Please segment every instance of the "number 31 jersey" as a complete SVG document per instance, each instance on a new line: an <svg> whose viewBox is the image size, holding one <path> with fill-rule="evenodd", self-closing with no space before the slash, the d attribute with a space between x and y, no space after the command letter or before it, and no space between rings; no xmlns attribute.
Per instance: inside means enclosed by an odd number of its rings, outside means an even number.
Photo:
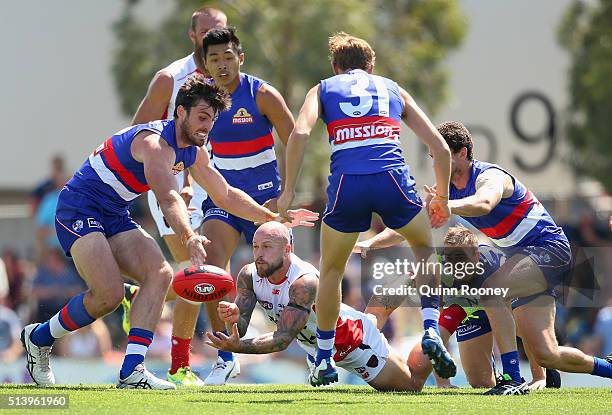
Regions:
<svg viewBox="0 0 612 415"><path fill-rule="evenodd" d="M404 166L405 162L400 143L400 124L404 106L398 86L394 81L380 76L368 74L365 70L357 69L320 81L320 89L321 117L327 126L332 153L330 170L332 174L373 174Z"/></svg>

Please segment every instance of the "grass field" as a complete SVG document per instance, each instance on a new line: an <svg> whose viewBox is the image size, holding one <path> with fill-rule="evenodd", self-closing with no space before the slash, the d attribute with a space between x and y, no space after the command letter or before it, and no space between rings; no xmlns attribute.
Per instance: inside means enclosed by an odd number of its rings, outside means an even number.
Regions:
<svg viewBox="0 0 612 415"><path fill-rule="evenodd" d="M66 413L117 414L173 414L182 415L191 413L221 415L236 414L332 414L369 414L482 414L495 413L504 415L532 413L545 414L610 414L612 410L612 389L602 388L580 388L542 391L525 396L494 397L481 395L482 391L473 389L441 390L426 388L422 394L390 393L378 393L367 387L340 387L317 389L305 386L285 385L248 385L217 387L202 389L181 389L170 392L134 390L118 390L110 385L74 386L59 386L44 391L28 385L1 385L0 395L45 393L69 395L69 410L51 410L53 414ZM2 413L48 413L49 409L39 410L3 410Z"/></svg>

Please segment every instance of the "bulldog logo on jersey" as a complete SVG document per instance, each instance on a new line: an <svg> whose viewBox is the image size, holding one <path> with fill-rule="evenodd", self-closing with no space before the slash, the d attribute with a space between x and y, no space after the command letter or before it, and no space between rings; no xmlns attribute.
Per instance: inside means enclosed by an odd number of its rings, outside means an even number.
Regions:
<svg viewBox="0 0 612 415"><path fill-rule="evenodd" d="M177 175L178 174L184 170L184 164L182 161L176 164L172 167L172 171L173 175Z"/></svg>
<svg viewBox="0 0 612 415"><path fill-rule="evenodd" d="M232 118L232 124L236 124L240 125L245 124L251 124L253 123L253 119L252 115L248 113L248 111L244 108L239 108Z"/></svg>

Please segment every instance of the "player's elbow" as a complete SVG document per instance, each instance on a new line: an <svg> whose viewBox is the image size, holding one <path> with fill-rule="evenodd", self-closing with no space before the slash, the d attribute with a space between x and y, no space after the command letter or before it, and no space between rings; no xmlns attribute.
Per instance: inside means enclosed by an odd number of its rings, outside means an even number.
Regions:
<svg viewBox="0 0 612 415"><path fill-rule="evenodd" d="M450 162L451 157L451 153L449 148L447 144L444 140L435 140L430 146L430 150L434 159L442 160Z"/></svg>
<svg viewBox="0 0 612 415"><path fill-rule="evenodd" d="M217 191L209 192L208 194L216 206L224 210L231 210L232 198L231 194L231 190L229 187L223 191Z"/></svg>
<svg viewBox="0 0 612 415"><path fill-rule="evenodd" d="M479 204L480 212L478 212L482 215L486 215L490 213L493 210L494 206L493 202L489 200L484 200Z"/></svg>
<svg viewBox="0 0 612 415"><path fill-rule="evenodd" d="M293 341L294 337L287 333L282 333L279 337L278 335L277 344L277 351L282 351L287 349L291 343Z"/></svg>

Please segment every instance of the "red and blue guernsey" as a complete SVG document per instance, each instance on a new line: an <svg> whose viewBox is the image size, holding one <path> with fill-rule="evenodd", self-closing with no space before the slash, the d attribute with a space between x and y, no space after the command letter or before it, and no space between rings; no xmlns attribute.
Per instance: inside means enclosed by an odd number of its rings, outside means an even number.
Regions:
<svg viewBox="0 0 612 415"><path fill-rule="evenodd" d="M273 126L269 120L259 112L256 102L257 92L265 81L250 75L242 73L240 77L240 83L237 89L231 94L232 102L230 109L220 113L218 118L209 134L213 164L231 186L239 188L257 200L261 196L266 195L269 199L277 196L280 191L280 179L274 147Z"/></svg>
<svg viewBox="0 0 612 415"><path fill-rule="evenodd" d="M141 132L147 130L158 134L174 149L176 156L172 174L177 174L184 169L190 167L195 161L197 150L194 146L179 148L176 142L175 120L163 120L133 126L120 131L109 138L96 149L83 164L67 184L68 187L88 195L103 204L106 208L119 212L124 212L134 199L150 189L144 174L144 164L134 159L131 152L131 145L135 137Z"/></svg>
<svg viewBox="0 0 612 415"><path fill-rule="evenodd" d="M496 207L487 214L479 217L462 217L468 222L487 236L508 255L526 255L536 264L543 274L549 285L545 293L550 293L552 288L562 283L570 271L572 256L569 242L561 228L557 226L548 212L531 192L517 179L499 166L494 164L473 160L471 167L471 174L465 188L459 190L451 183L449 196L451 200L473 196L476 192L476 178L485 171L491 169L497 169L509 175L514 183L514 191L510 197L502 198ZM520 306L538 296L534 296L518 300L513 306Z"/></svg>
<svg viewBox="0 0 612 415"><path fill-rule="evenodd" d="M543 241L552 240L558 240L567 241L562 229L556 225L549 213L538 200L519 180L497 165L472 159L471 174L465 188L459 190L451 183L449 196L451 200L464 198L476 194L476 181L479 175L490 169L497 169L509 175L514 183L514 192L510 197L501 199L498 205L488 214L477 217L467 217L463 218L487 236L498 246L502 248L508 248L530 246L541 246Z"/></svg>
<svg viewBox="0 0 612 415"><path fill-rule="evenodd" d="M357 69L320 81L320 101L322 109L322 119L326 123L332 150L330 170L332 174L368 174L377 173L406 165L400 143L400 124L404 106L397 83L384 77L369 74L365 71Z"/></svg>
<svg viewBox="0 0 612 415"><path fill-rule="evenodd" d="M328 200L323 220L327 225L340 232L348 233L365 231L370 228L372 213L377 213L388 228L397 229L409 223L422 208L422 203L414 187L415 183L404 160L400 143L400 125L405 106L397 84L386 78L370 74L357 68L321 81L320 92L321 118L326 123L332 152L329 181L327 192Z"/></svg>
<svg viewBox="0 0 612 415"><path fill-rule="evenodd" d="M66 254L70 256L70 249L76 240L91 232L101 232L108 238L116 234L138 228L137 224L130 217L128 208L136 197L150 189L144 174L144 164L134 159L131 152L131 145L135 137L144 130L159 134L175 151L175 163L172 169L172 174L177 174L184 169L190 167L195 161L198 149L194 146L178 148L174 120L163 120L132 126L118 132L109 138L94 151L64 187L60 193L56 211L56 229L58 238Z"/></svg>

